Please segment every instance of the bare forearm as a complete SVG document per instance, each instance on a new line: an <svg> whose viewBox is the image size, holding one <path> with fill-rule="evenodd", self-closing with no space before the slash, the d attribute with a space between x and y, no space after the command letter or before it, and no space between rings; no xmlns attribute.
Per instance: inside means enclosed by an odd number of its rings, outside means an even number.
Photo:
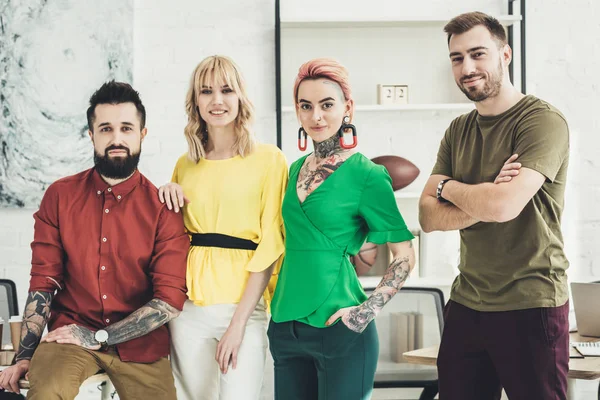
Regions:
<svg viewBox="0 0 600 400"><path fill-rule="evenodd" d="M440 231L448 231L465 229L479 222L478 220L456 206L449 203L442 203L436 198L428 195L424 195L421 200L419 206L419 221L422 228L425 232Z"/></svg>
<svg viewBox="0 0 600 400"><path fill-rule="evenodd" d="M179 315L180 311L163 301L158 299L154 299L122 320L105 328L109 335L107 344L112 345L122 343L145 335L165 324Z"/></svg>
<svg viewBox="0 0 600 400"><path fill-rule="evenodd" d="M251 272L245 289L241 299L232 318L231 324L240 324L245 325L255 309L265 290L272 275L275 264L274 262L270 267L265 270L258 272Z"/></svg>
<svg viewBox="0 0 600 400"><path fill-rule="evenodd" d="M499 185L491 183L485 183L474 185L465 184L457 181L448 181L444 187L443 192L443 197L453 204L465 213L472 217L484 222L496 222L501 218L499 214L502 209L499 205L503 201L500 197Z"/></svg>
<svg viewBox="0 0 600 400"><path fill-rule="evenodd" d="M45 292L30 292L27 299L22 323L21 336L19 347L16 357L16 361L31 359L40 341L43 332L46 326L50 313L50 307L53 297L53 293Z"/></svg>

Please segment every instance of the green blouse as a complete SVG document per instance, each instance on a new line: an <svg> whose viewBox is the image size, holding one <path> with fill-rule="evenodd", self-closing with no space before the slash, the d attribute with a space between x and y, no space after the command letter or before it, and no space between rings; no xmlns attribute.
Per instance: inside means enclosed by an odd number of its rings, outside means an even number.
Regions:
<svg viewBox="0 0 600 400"><path fill-rule="evenodd" d="M297 184L298 174L307 156L303 157L290 166L290 178L283 202L282 211L286 233L285 246L285 257L271 307L274 322L298 321L317 327L324 327L328 318L341 308L359 305L367 299L349 257L355 255L366 240L378 244L401 242L413 239L398 209L392 187L390 177L385 168L374 163L360 153L354 153L329 177L301 203L297 195Z"/></svg>

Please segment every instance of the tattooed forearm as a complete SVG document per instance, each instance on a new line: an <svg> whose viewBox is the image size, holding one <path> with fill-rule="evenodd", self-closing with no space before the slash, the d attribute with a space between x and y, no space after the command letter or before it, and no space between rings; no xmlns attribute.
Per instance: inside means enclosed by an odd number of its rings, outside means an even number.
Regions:
<svg viewBox="0 0 600 400"><path fill-rule="evenodd" d="M392 261L381 281L373 293L368 300L350 311L348 321L349 328L358 332L362 332L366 327L375 317L379 312L400 289L408 277L411 269L409 257L405 256L396 258Z"/></svg>
<svg viewBox="0 0 600 400"><path fill-rule="evenodd" d="M50 305L53 298L53 293L45 292L30 292L27 299L22 324L20 345L16 357L16 361L25 360L30 360L38 345L50 314Z"/></svg>
<svg viewBox="0 0 600 400"><path fill-rule="evenodd" d="M179 315L180 311L161 300L153 299L144 306L134 312L126 318L114 324L109 326L105 330L109 333L108 345L112 345L124 342L143 336L165 324Z"/></svg>

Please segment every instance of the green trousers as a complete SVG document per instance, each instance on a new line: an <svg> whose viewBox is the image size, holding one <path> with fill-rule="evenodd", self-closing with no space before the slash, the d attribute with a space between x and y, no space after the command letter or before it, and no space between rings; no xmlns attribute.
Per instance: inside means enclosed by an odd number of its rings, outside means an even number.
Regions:
<svg viewBox="0 0 600 400"><path fill-rule="evenodd" d="M349 329L340 321L331 327L317 328L295 321L276 323L271 320L268 331L270 350L274 360L275 372L275 400L367 400L371 397L379 350L379 344L375 323L371 322L363 332L359 334Z"/></svg>

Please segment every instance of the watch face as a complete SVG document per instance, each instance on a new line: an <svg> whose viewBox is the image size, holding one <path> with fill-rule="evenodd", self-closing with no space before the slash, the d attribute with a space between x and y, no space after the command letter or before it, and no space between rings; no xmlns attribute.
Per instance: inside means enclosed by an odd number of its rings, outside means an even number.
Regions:
<svg viewBox="0 0 600 400"><path fill-rule="evenodd" d="M108 334L107 331L103 330L100 330L95 333L95 340L100 343L102 343L106 342L108 338Z"/></svg>

